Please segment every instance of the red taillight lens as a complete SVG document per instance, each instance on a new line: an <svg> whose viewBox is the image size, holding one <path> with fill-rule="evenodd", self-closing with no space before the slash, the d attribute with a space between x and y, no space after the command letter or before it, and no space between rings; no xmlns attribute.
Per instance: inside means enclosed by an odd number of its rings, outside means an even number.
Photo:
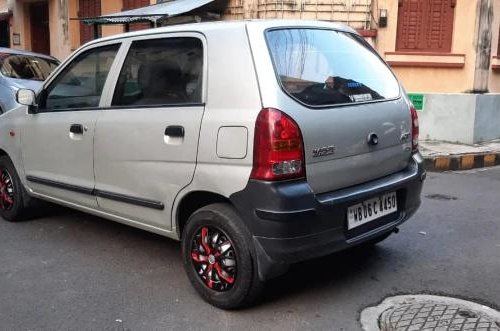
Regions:
<svg viewBox="0 0 500 331"><path fill-rule="evenodd" d="M414 153L418 152L419 140L419 127L417 111L413 105L410 105L411 116L412 126L412 152Z"/></svg>
<svg viewBox="0 0 500 331"><path fill-rule="evenodd" d="M304 177L305 173L304 166L304 152L302 136L299 128L295 121L281 111L271 108L265 108L259 113L256 122L254 141L254 158L251 178L262 180L279 180Z"/></svg>

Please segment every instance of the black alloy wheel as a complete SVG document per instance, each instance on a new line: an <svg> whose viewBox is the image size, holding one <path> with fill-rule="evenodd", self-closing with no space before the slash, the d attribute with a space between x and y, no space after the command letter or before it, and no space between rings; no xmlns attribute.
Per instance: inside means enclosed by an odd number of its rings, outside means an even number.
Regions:
<svg viewBox="0 0 500 331"><path fill-rule="evenodd" d="M237 270L237 263L235 249L229 237L219 228L212 226L202 226L196 233L192 242L191 256L194 267L199 276L209 289L222 292L230 290L235 282Z"/></svg>
<svg viewBox="0 0 500 331"><path fill-rule="evenodd" d="M0 208L4 211L8 211L12 209L14 205L15 199L15 189L12 177L9 172L5 167L0 170Z"/></svg>
<svg viewBox="0 0 500 331"><path fill-rule="evenodd" d="M244 223L233 206L227 203L215 203L201 208L194 212L189 218L182 231L182 255L185 269L190 282L201 297L210 304L223 309L234 309L250 305L256 300L263 287L263 283L258 276L258 268L255 258L252 238Z"/></svg>

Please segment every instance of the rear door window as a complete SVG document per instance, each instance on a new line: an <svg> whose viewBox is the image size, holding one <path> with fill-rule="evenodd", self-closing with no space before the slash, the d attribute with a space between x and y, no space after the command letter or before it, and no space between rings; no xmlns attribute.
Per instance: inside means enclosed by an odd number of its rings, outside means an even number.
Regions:
<svg viewBox="0 0 500 331"><path fill-rule="evenodd" d="M344 104L353 104L397 98L400 94L399 85L395 77L386 65L374 52L359 35L335 30L304 28L291 28L266 31L266 37L268 46L279 81L286 93L303 104L314 107Z"/></svg>
<svg viewBox="0 0 500 331"><path fill-rule="evenodd" d="M112 101L112 106L163 106L201 103L202 93L203 48L201 40L193 37L171 37L158 39L134 41L131 46L120 74Z"/></svg>

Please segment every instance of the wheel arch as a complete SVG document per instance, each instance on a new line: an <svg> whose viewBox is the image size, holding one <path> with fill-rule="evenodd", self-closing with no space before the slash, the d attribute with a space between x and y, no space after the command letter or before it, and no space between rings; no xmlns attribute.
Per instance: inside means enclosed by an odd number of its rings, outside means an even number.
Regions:
<svg viewBox="0 0 500 331"><path fill-rule="evenodd" d="M8 153L4 150L5 149L0 148L0 156L6 156L10 158L12 160Z"/></svg>
<svg viewBox="0 0 500 331"><path fill-rule="evenodd" d="M184 227L188 220L191 215L197 210L205 206L215 203L230 203L229 199L220 194L215 193L207 191L192 191L183 196L176 208L175 213L175 225L178 236L178 238L182 238L182 234Z"/></svg>

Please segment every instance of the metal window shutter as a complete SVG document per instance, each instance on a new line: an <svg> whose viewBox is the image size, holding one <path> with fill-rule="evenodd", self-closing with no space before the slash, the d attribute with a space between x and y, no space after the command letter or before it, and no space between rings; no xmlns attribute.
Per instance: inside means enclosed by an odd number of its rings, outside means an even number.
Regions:
<svg viewBox="0 0 500 331"><path fill-rule="evenodd" d="M415 50L423 47L420 44L422 39L424 20L424 1L416 0L406 0L404 1L399 1L397 37L397 50Z"/></svg>
<svg viewBox="0 0 500 331"><path fill-rule="evenodd" d="M455 0L399 0L398 23L396 49L400 51L416 51L439 52L450 52L452 43L453 27Z"/></svg>
<svg viewBox="0 0 500 331"><path fill-rule="evenodd" d="M151 5L149 0L123 0L123 10L129 10L143 7Z"/></svg>
<svg viewBox="0 0 500 331"><path fill-rule="evenodd" d="M101 15L101 0L79 0L79 10L78 17L97 17ZM93 27L90 25L83 24L83 22L80 22L80 44L83 44L95 38L94 37Z"/></svg>
<svg viewBox="0 0 500 331"><path fill-rule="evenodd" d="M150 5L150 0L123 0L123 11L128 10L144 7ZM137 24L131 24L130 29L130 31L135 31L145 29L147 29L151 27L149 23L139 23Z"/></svg>

